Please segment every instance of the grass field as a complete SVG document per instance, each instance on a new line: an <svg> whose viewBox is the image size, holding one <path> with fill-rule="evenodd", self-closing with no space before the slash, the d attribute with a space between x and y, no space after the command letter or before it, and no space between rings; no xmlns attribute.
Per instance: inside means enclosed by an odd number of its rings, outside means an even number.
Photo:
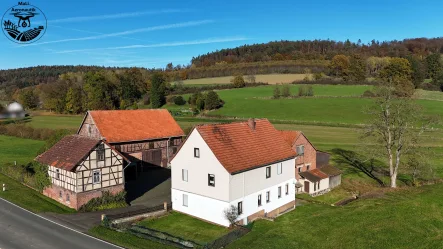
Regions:
<svg viewBox="0 0 443 249"><path fill-rule="evenodd" d="M12 163L16 160L18 164L23 164L33 160L37 153L44 144L46 142L42 141L34 140L0 135L0 164L7 163Z"/></svg>
<svg viewBox="0 0 443 249"><path fill-rule="evenodd" d="M290 83L294 81L299 81L303 80L307 76L312 76L309 74L268 74L266 75L256 75L256 82L261 82L271 84L286 83ZM182 82L186 85L204 85L223 84L227 84L231 83L232 76L228 76L224 77L215 77L211 78L193 79L185 80ZM247 77L245 76L245 80L247 81Z"/></svg>
<svg viewBox="0 0 443 249"><path fill-rule="evenodd" d="M39 128L62 129L78 129L83 119L83 116L75 115L39 115L35 116L32 116L31 121L28 123L31 125L35 128Z"/></svg>
<svg viewBox="0 0 443 249"><path fill-rule="evenodd" d="M4 175L0 173L0 184L6 183L7 191L0 191L0 197L5 199L15 204L33 212L38 213L43 212L64 213L68 213L75 212L75 210L69 208L37 192Z"/></svg>
<svg viewBox="0 0 443 249"><path fill-rule="evenodd" d="M156 219L150 219L140 222L139 225L143 226L160 231L165 232L178 237L185 238L198 243L207 243L212 241L224 235L230 231L223 227L215 225L196 219L184 214L173 212L167 216Z"/></svg>
<svg viewBox="0 0 443 249"><path fill-rule="evenodd" d="M314 204L308 204L298 207L293 211L278 218L273 222L261 220L255 222L251 232L227 247L235 249L246 248L259 248L263 249L280 248L420 248L442 248L441 239L443 235L443 217L441 213L443 206L443 201L440 197L443 190L443 184L410 189L400 190L385 194L377 198L360 200L343 207L332 207L328 205Z"/></svg>

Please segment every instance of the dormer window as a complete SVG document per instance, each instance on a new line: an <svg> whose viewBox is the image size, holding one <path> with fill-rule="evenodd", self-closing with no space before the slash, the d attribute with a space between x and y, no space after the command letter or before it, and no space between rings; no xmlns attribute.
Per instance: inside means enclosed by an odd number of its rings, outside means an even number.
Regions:
<svg viewBox="0 0 443 249"><path fill-rule="evenodd" d="M199 148L194 148L194 156L195 158L199 158L200 157L200 153Z"/></svg>

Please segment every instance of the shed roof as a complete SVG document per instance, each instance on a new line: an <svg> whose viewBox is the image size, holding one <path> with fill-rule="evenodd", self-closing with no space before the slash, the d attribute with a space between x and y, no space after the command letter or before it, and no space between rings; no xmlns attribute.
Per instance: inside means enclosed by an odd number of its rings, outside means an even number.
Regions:
<svg viewBox="0 0 443 249"><path fill-rule="evenodd" d="M255 168L290 159L295 158L296 154L288 144L283 139L280 134L267 119L259 119L255 120L250 120L246 122L238 122L227 124L208 124L195 127L220 162L229 173L233 174Z"/></svg>
<svg viewBox="0 0 443 249"><path fill-rule="evenodd" d="M100 132L101 136L105 138L107 142L112 143L149 140L164 138L185 136L183 131L171 115L167 109L146 109L144 110L122 110L100 111L89 111L89 113L93 119L97 128Z"/></svg>
<svg viewBox="0 0 443 249"><path fill-rule="evenodd" d="M324 167L319 168L321 172L322 172L329 176L336 176L342 174L342 171L337 168L333 166L328 164L329 165L322 166Z"/></svg>
<svg viewBox="0 0 443 249"><path fill-rule="evenodd" d="M69 171L72 171L78 163L90 153L100 142L100 140L88 137L77 135L70 135L63 138L51 148L37 157L35 160L43 164L52 166Z"/></svg>
<svg viewBox="0 0 443 249"><path fill-rule="evenodd" d="M313 170L302 172L300 172L299 175L302 176L308 180L312 182L316 182L321 180L324 179L328 178L328 175L327 175L319 170L320 169L311 169Z"/></svg>

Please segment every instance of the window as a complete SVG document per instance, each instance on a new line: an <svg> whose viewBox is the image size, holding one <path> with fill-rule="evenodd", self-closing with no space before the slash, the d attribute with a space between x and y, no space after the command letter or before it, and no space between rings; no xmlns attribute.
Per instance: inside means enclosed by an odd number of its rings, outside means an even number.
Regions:
<svg viewBox="0 0 443 249"><path fill-rule="evenodd" d="M300 173L302 171L302 167L298 167L298 172Z"/></svg>
<svg viewBox="0 0 443 249"><path fill-rule="evenodd" d="M278 198L281 198L281 186L279 186L278 189Z"/></svg>
<svg viewBox="0 0 443 249"><path fill-rule="evenodd" d="M266 194L266 202L269 203L270 201L270 191L267 191Z"/></svg>
<svg viewBox="0 0 443 249"><path fill-rule="evenodd" d="M300 145L296 147L296 151L298 155L304 155L304 145Z"/></svg>
<svg viewBox="0 0 443 249"><path fill-rule="evenodd" d="M258 206L260 207L262 204L262 197L260 193L258 196Z"/></svg>
<svg viewBox="0 0 443 249"><path fill-rule="evenodd" d="M289 184L286 184L285 188L285 192L287 196L289 193Z"/></svg>
<svg viewBox="0 0 443 249"><path fill-rule="evenodd" d="M208 186L212 186L215 187L215 175L211 174L208 174Z"/></svg>
<svg viewBox="0 0 443 249"><path fill-rule="evenodd" d="M270 167L266 167L266 178L270 178L271 176L271 167L269 166Z"/></svg>
<svg viewBox="0 0 443 249"><path fill-rule="evenodd" d="M277 173L278 175L282 174L282 163L278 163L280 164L277 164Z"/></svg>
<svg viewBox="0 0 443 249"><path fill-rule="evenodd" d="M241 215L243 210L242 209L242 202L238 202L238 215Z"/></svg>
<svg viewBox="0 0 443 249"><path fill-rule="evenodd" d="M317 188L320 189L320 182L318 182L318 184Z"/></svg>
<svg viewBox="0 0 443 249"><path fill-rule="evenodd" d="M105 153L104 144L100 144L97 148L97 160L100 161L104 161L105 159Z"/></svg>
<svg viewBox="0 0 443 249"><path fill-rule="evenodd" d="M188 182L188 170L186 169L182 169L182 180L186 182Z"/></svg>
<svg viewBox="0 0 443 249"><path fill-rule="evenodd" d="M59 194L59 198L62 199L62 191L60 191Z"/></svg>
<svg viewBox="0 0 443 249"><path fill-rule="evenodd" d="M199 158L200 156L199 148L194 148L194 156L195 158Z"/></svg>
<svg viewBox="0 0 443 249"><path fill-rule="evenodd" d="M314 191L318 190L317 189L317 184L318 183L314 182Z"/></svg>
<svg viewBox="0 0 443 249"><path fill-rule="evenodd" d="M101 179L100 175L100 171L96 170L98 171L94 171L93 174L93 184L100 183L101 180L100 177Z"/></svg>
<svg viewBox="0 0 443 249"><path fill-rule="evenodd" d="M188 207L188 195L187 194L183 194L183 206Z"/></svg>
<svg viewBox="0 0 443 249"><path fill-rule="evenodd" d="M58 169L56 169L56 179L60 179L60 170Z"/></svg>
<svg viewBox="0 0 443 249"><path fill-rule="evenodd" d="M70 202L70 197L68 193L66 196L66 202Z"/></svg>
<svg viewBox="0 0 443 249"><path fill-rule="evenodd" d="M306 167L306 171L309 171L310 165L307 165Z"/></svg>
<svg viewBox="0 0 443 249"><path fill-rule="evenodd" d="M92 129L90 124L86 124L88 135L89 136L91 136L92 132Z"/></svg>

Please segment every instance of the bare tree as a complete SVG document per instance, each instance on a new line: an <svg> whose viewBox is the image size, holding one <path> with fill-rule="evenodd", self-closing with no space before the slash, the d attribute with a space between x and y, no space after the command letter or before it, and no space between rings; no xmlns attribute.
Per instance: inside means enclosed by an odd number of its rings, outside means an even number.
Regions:
<svg viewBox="0 0 443 249"><path fill-rule="evenodd" d="M422 114L420 106L416 104L412 98L404 97L397 97L395 86L389 82L377 88L377 97L373 106L370 107L367 113L370 114L369 123L364 130L364 138L368 140L371 144L375 144L375 150L382 153L387 160L389 166L390 184L392 188L397 188L396 181L399 167L402 163L403 155L410 153L412 149L417 149L420 143L421 136L430 124L430 120L427 120ZM379 158L380 154L374 156Z"/></svg>
<svg viewBox="0 0 443 249"><path fill-rule="evenodd" d="M236 207L233 205L230 206L230 207L224 210L224 216L229 222L231 226L234 226L236 224L238 217L239 216L237 207Z"/></svg>

